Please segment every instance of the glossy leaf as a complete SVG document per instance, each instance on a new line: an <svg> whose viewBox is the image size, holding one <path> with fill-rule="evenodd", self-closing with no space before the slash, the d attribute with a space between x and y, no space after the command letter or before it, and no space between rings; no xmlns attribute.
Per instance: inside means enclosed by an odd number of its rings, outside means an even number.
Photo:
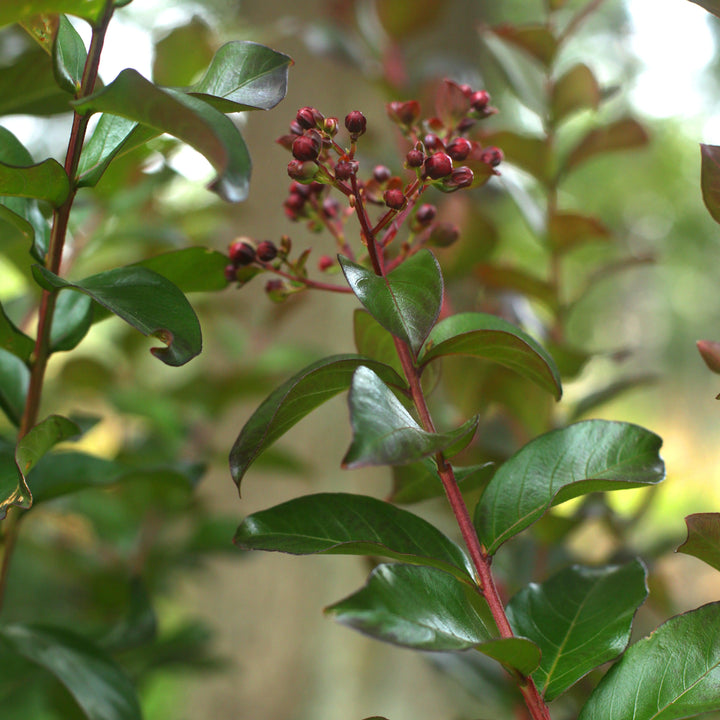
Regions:
<svg viewBox="0 0 720 720"><path fill-rule="evenodd" d="M154 348L150 351L167 365L178 366L184 364L200 353L202 346L202 337L198 319L186 298L177 287L160 275L142 267L123 267L100 273L76 282L67 281L39 266L34 266L33 270L36 280L44 287L67 288L84 293L147 336L155 337L166 343L167 348Z"/></svg>
<svg viewBox="0 0 720 720"><path fill-rule="evenodd" d="M62 628L36 625L13 624L0 627L0 641L17 654L40 666L57 678L70 693L88 720L140 720L142 713L136 692L131 682L116 663L98 647L82 636Z"/></svg>
<svg viewBox="0 0 720 720"><path fill-rule="evenodd" d="M205 75L201 81L187 89L187 92L201 96L204 100L224 112L235 112L253 109L270 109L279 103L286 95L288 70L292 62L290 57L257 43L246 41L234 41L226 44L218 49Z"/></svg>
<svg viewBox="0 0 720 720"><path fill-rule="evenodd" d="M1 303L0 305L0 350L8 351L22 360L27 361L34 348L34 341L17 328L7 315Z"/></svg>
<svg viewBox="0 0 720 720"><path fill-rule="evenodd" d="M600 220L594 217L572 212L556 212L550 216L548 226L548 236L551 246L560 252L566 252L586 243L609 240L612 236L609 230Z"/></svg>
<svg viewBox="0 0 720 720"><path fill-rule="evenodd" d="M491 360L512 369L547 390L558 400L562 394L560 377L552 358L538 343L525 332L499 317L483 313L461 313L446 318L434 327L419 356L419 362L422 366L436 358L451 355L464 355Z"/></svg>
<svg viewBox="0 0 720 720"><path fill-rule="evenodd" d="M230 455L230 465L231 473L238 487L246 471L259 455L300 420L316 408L339 393L349 388L355 370L362 365L372 368L382 378L398 387L404 387L404 382L392 368L362 356L346 354L330 356L308 366L273 391L257 409L245 425L233 446Z"/></svg>
<svg viewBox="0 0 720 720"><path fill-rule="evenodd" d="M59 15L59 22L53 46L53 68L56 80L59 86L74 96L80 89L87 53L81 37L69 21L64 15Z"/></svg>
<svg viewBox="0 0 720 720"><path fill-rule="evenodd" d="M498 131L487 135L483 139L483 144L496 146L502 149L506 161L513 164L529 173L542 183L548 183L552 173L552 161L551 148L546 139L540 137L525 135L511 131Z"/></svg>
<svg viewBox="0 0 720 720"><path fill-rule="evenodd" d="M385 642L417 649L443 651L468 649L497 638L499 634L485 600L475 587L435 568L401 564L384 564L377 567L371 574L366 585L354 594L327 608L325 612L339 622Z"/></svg>
<svg viewBox="0 0 720 720"><path fill-rule="evenodd" d="M228 257L222 253L201 247L191 247L159 254L136 264L161 275L178 287L183 293L196 292L204 292L222 290L228 285L224 275L224 269L228 262Z"/></svg>
<svg viewBox="0 0 720 720"><path fill-rule="evenodd" d="M148 81L133 69L126 69L108 86L88 97L74 102L75 110L80 113L104 112L120 116L172 135L185 142L204 155L219 175L210 188L228 202L241 202L247 195L251 166L249 154L241 135L233 123L221 113L200 100L170 89L161 89Z"/></svg>
<svg viewBox="0 0 720 720"><path fill-rule="evenodd" d="M557 40L546 25L515 25L506 24L492 27L491 31L506 42L522 50L548 68L552 65L558 48Z"/></svg>
<svg viewBox="0 0 720 720"><path fill-rule="evenodd" d="M720 19L720 0L690 0L690 1L700 6Z"/></svg>
<svg viewBox="0 0 720 720"><path fill-rule="evenodd" d="M551 105L554 123L559 123L575 112L588 109L596 110L600 104L601 93L596 79L589 67L582 62L573 66L562 75L553 85Z"/></svg>
<svg viewBox="0 0 720 720"><path fill-rule="evenodd" d="M24 409L30 377L30 372L24 361L14 353L4 349L0 349L0 407L14 425L19 425Z"/></svg>
<svg viewBox="0 0 720 720"><path fill-rule="evenodd" d="M427 458L419 462L393 467L393 489L391 495L392 502L400 504L409 504L444 495L444 489L434 461ZM465 467L453 467L455 478L464 493L484 487L492 476L495 468L493 462Z"/></svg>
<svg viewBox="0 0 720 720"><path fill-rule="evenodd" d="M76 347L89 331L93 321L93 303L89 296L81 293L71 292L58 294L51 328L50 345L51 352L68 351Z"/></svg>
<svg viewBox="0 0 720 720"><path fill-rule="evenodd" d="M101 17L106 5L106 0L22 0L22 2L0 2L0 26L17 22L34 15L45 13L63 13L80 17L92 23L97 21Z"/></svg>
<svg viewBox="0 0 720 720"><path fill-rule="evenodd" d="M417 353L436 321L441 307L443 292L442 275L437 261L429 250L421 250L383 278L372 271L341 256L339 260L348 283L357 297L370 313L384 328L410 345L413 352Z"/></svg>
<svg viewBox="0 0 720 720"><path fill-rule="evenodd" d="M705 144L701 144L701 184L703 200L708 210L715 221L720 223L720 147Z"/></svg>
<svg viewBox="0 0 720 720"><path fill-rule="evenodd" d="M600 568L570 567L560 572L541 584L532 583L512 598L507 608L508 618L516 634L529 639L538 645L542 653L540 666L533 676L539 690L548 702L556 698L594 668L618 656L628 644L634 613L647 597L646 572L640 561L636 560L625 565Z"/></svg>
<svg viewBox="0 0 720 720"><path fill-rule="evenodd" d="M720 631L720 603L712 603L670 619L649 636L632 645L617 664L613 666L597 686L579 715L580 720L678 720L720 710Z"/></svg>
<svg viewBox="0 0 720 720"><path fill-rule="evenodd" d="M473 582L473 567L462 550L434 526L416 515L383 501L368 496L339 493L324 493L303 496L249 516L240 524L233 541L242 550L280 551L298 555L315 554L355 554L385 557L409 563L439 568L467 582Z"/></svg>
<svg viewBox="0 0 720 720"><path fill-rule="evenodd" d="M16 167L0 163L0 195L25 197L34 198L46 201L55 207L61 205L68 196L70 187L68 179L62 166L55 159L48 159L40 163L26 167Z"/></svg>
<svg viewBox="0 0 720 720"><path fill-rule="evenodd" d="M550 507L586 493L639 487L660 482L664 476L664 465L658 454L662 441L657 435L636 425L599 420L589 420L541 435L520 449L500 467L486 489L476 509L475 524L479 534L489 553L493 554L501 544L533 523Z"/></svg>
<svg viewBox="0 0 720 720"><path fill-rule="evenodd" d="M477 647L479 651L500 663L510 670L514 670L525 676L529 675L539 666L541 657L540 648L528 638L516 637L491 640Z"/></svg>
<svg viewBox="0 0 720 720"><path fill-rule="evenodd" d="M354 373L348 399L353 435L353 440L342 462L344 468L355 468L373 465L392 465L413 462L442 451L450 457L466 447L473 438L479 418L473 418L454 431L443 433L433 433L423 430L387 386L370 368L361 366Z"/></svg>
<svg viewBox="0 0 720 720"><path fill-rule="evenodd" d="M677 552L694 556L705 562L714 568L720 571L720 513L698 513L689 515L685 519L687 530L687 540L677 548Z"/></svg>
<svg viewBox="0 0 720 720"><path fill-rule="evenodd" d="M564 164L564 171L568 172L596 155L617 151L637 148L646 145L649 140L648 134L640 123L631 118L623 118L607 125L589 131L570 153Z"/></svg>

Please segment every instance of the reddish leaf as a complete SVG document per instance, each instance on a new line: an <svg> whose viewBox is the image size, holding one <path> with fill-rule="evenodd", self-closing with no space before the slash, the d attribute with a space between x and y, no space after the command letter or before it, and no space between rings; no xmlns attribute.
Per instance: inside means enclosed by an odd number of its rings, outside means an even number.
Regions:
<svg viewBox="0 0 720 720"><path fill-rule="evenodd" d="M557 250L562 251L570 250L584 243L607 240L611 238L611 233L603 223L596 218L575 213L557 212L549 218L548 234L551 245Z"/></svg>
<svg viewBox="0 0 720 720"><path fill-rule="evenodd" d="M686 540L676 551L697 557L716 569L720 570L720 513L697 513L685 517L688 535Z"/></svg>
<svg viewBox="0 0 720 720"><path fill-rule="evenodd" d="M415 0L409 3L404 0L379 0L376 4L377 14L383 27L388 34L397 40L427 28L435 23L438 19L444 4L441 0Z"/></svg>
<svg viewBox="0 0 720 720"><path fill-rule="evenodd" d="M470 100L456 83L446 79L441 84L437 92L435 102L435 108L437 116L442 120L446 127L453 127L466 116L470 108Z"/></svg>
<svg viewBox="0 0 720 720"><path fill-rule="evenodd" d="M492 32L505 41L521 49L540 62L546 67L550 67L555 57L558 46L557 40L550 30L544 25L524 25L520 26L505 24L491 28Z"/></svg>
<svg viewBox="0 0 720 720"><path fill-rule="evenodd" d="M551 308L556 308L559 303L555 292L551 285L545 281L514 268L487 264L480 264L474 269L474 273L486 287L502 290L514 290L530 297L536 298Z"/></svg>
<svg viewBox="0 0 720 720"><path fill-rule="evenodd" d="M641 147L649 141L648 135L642 125L632 118L623 118L605 126L590 130L572 151L566 160L564 170L568 172L595 155L616 151Z"/></svg>
<svg viewBox="0 0 720 720"><path fill-rule="evenodd" d="M597 109L600 99L600 89L596 79L587 65L580 63L572 67L555 82L552 91L551 106L554 122L558 123L574 112L585 109Z"/></svg>
<svg viewBox="0 0 720 720"><path fill-rule="evenodd" d="M716 222L720 223L720 146L716 146L701 144L701 184L704 203L713 218Z"/></svg>

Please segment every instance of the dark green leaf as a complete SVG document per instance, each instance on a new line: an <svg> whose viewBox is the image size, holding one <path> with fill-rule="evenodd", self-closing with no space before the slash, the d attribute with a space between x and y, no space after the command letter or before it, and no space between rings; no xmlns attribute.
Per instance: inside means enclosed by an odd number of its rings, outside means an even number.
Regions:
<svg viewBox="0 0 720 720"><path fill-rule="evenodd" d="M689 515L685 519L687 530L687 540L677 548L677 552L697 557L716 569L720 571L720 513L698 513Z"/></svg>
<svg viewBox="0 0 720 720"><path fill-rule="evenodd" d="M416 515L383 501L368 496L339 493L325 493L303 496L247 517L239 527L233 541L240 549L253 550L280 551L298 555L315 554L353 554L379 556L414 564L436 567L450 573L467 582L472 582L473 574L472 566L463 551L434 526Z"/></svg>
<svg viewBox="0 0 720 720"><path fill-rule="evenodd" d="M235 41L223 45L216 53L203 79L198 83L190 87L187 91L198 95L223 112L234 112L253 109L271 109L286 96L288 69L292 62L290 57L259 44L247 41Z"/></svg>
<svg viewBox="0 0 720 720"><path fill-rule="evenodd" d="M551 284L522 270L512 267L480 263L473 268L474 273L486 287L499 290L514 290L542 302L553 310L558 308L559 302L556 291Z"/></svg>
<svg viewBox="0 0 720 720"><path fill-rule="evenodd" d="M393 502L401 504L409 504L436 497L442 496L444 492L442 482L438 474L436 465L433 460L427 458L419 462L393 467L393 487L391 498ZM485 464L465 467L453 467L455 478L463 492L468 492L485 486L494 472L494 463L486 463Z"/></svg>
<svg viewBox="0 0 720 720"><path fill-rule="evenodd" d="M356 309L353 316L353 324L355 345L358 353L384 363L392 367L400 374L404 372L396 350L392 334L384 328L365 310Z"/></svg>
<svg viewBox="0 0 720 720"><path fill-rule="evenodd" d="M261 453L299 421L313 410L339 393L349 388L355 370L362 365L370 367L388 382L402 388L405 383L392 368L359 355L335 355L312 364L288 380L269 395L244 426L230 453L230 467L232 475L238 487L248 467Z"/></svg>
<svg viewBox="0 0 720 720"><path fill-rule="evenodd" d="M559 123L573 113L580 110L591 109L597 109L600 101L601 93L596 79L589 67L582 62L573 66L567 71L553 84L551 104L554 122Z"/></svg>
<svg viewBox="0 0 720 720"><path fill-rule="evenodd" d="M166 364L176 366L184 364L200 353L202 346L201 330L197 317L186 298L177 287L160 275L142 267L124 267L100 273L76 282L67 281L39 266L33 266L33 272L37 280L43 287L68 288L85 293L98 303L120 317L145 335L155 337L165 342L168 348L154 348L150 351Z"/></svg>
<svg viewBox="0 0 720 720"><path fill-rule="evenodd" d="M649 137L642 125L632 118L623 118L605 126L590 130L571 152L564 163L564 171L568 172L594 156L605 153L641 147L648 143Z"/></svg>
<svg viewBox="0 0 720 720"><path fill-rule="evenodd" d="M594 691L580 713L579 720L680 720L720 709L720 603L712 603L672 618L658 628L649 636L631 646L616 665L606 674Z"/></svg>
<svg viewBox="0 0 720 720"><path fill-rule="evenodd" d="M446 318L434 327L419 356L419 364L424 365L435 358L450 355L466 355L491 360L507 367L538 384L552 394L556 399L560 399L562 392L560 377L554 362L548 353L528 334L501 318L483 313L461 313Z"/></svg>
<svg viewBox="0 0 720 720"><path fill-rule="evenodd" d="M594 668L618 656L628 644L634 614L647 596L645 567L636 560L625 565L591 569L577 566L565 569L540 585L532 583L511 599L507 609L508 618L515 633L531 640L539 646L542 653L540 666L533 676L539 690L547 701L552 701Z"/></svg>
<svg viewBox="0 0 720 720"><path fill-rule="evenodd" d="M224 276L224 269L229 261L227 256L219 252L200 247L191 247L160 254L142 261L136 265L158 273L174 284L184 293L215 291L224 289L228 284Z"/></svg>
<svg viewBox="0 0 720 720"><path fill-rule="evenodd" d="M15 624L0 627L0 640L13 651L43 668L56 677L70 693L89 720L140 720L142 713L134 686L115 662L99 648L84 637L64 629L44 626Z"/></svg>
<svg viewBox="0 0 720 720"><path fill-rule="evenodd" d="M533 523L550 507L586 493L638 487L659 482L664 478L664 465L658 454L662 441L657 435L636 425L598 420L589 420L547 433L530 442L505 462L496 473L486 489L476 510L475 525L489 553L493 555L501 544Z"/></svg>
<svg viewBox="0 0 720 720"><path fill-rule="evenodd" d="M716 222L720 223L720 147L705 144L701 144L701 184L703 199L706 206L711 215Z"/></svg>
<svg viewBox="0 0 720 720"><path fill-rule="evenodd" d="M489 28L493 33L508 43L522 50L548 68L552 65L558 46L557 40L546 25L515 25L505 24Z"/></svg>
<svg viewBox="0 0 720 720"><path fill-rule="evenodd" d="M445 433L432 433L423 430L382 380L370 368L361 366L354 373L348 398L353 435L353 441L343 460L343 468L356 468L371 465L392 465L413 462L443 451L450 457L466 447L472 439L478 423L477 417L470 420L456 430Z"/></svg>
<svg viewBox="0 0 720 720"><path fill-rule="evenodd" d="M475 587L435 568L401 564L385 564L379 566L372 572L366 585L354 594L327 608L325 612L338 621L378 639L398 645L417 649L443 651L469 649L499 637L487 603Z"/></svg>
<svg viewBox="0 0 720 720"><path fill-rule="evenodd" d="M153 607L149 591L140 577L131 577L130 582L128 607L125 615L111 629L102 639L101 646L107 651L120 652L148 644L156 639L158 627L157 617Z"/></svg>
<svg viewBox="0 0 720 720"><path fill-rule="evenodd" d="M25 277L30 278L31 254L37 261L42 261L47 251L50 233L50 229L48 224L34 199L17 197L0 198L0 223L4 240L4 246L3 250L5 257L15 265Z"/></svg>
<svg viewBox="0 0 720 720"><path fill-rule="evenodd" d="M521 675L526 676L530 674L539 666L541 658L540 648L533 642L525 638L515 637L488 641L477 647L480 652L494 659L509 669L518 671Z"/></svg>
<svg viewBox="0 0 720 720"><path fill-rule="evenodd" d="M25 197L34 198L46 201L55 207L61 205L68 196L70 187L68 179L62 166L55 159L48 159L41 163L26 167L16 167L0 163L0 195Z"/></svg>
<svg viewBox="0 0 720 720"><path fill-rule="evenodd" d="M120 116L172 135L187 143L205 156L217 171L218 177L210 188L228 202L240 202L247 196L251 167L250 157L242 137L233 123L221 113L202 101L171 89L161 89L148 81L133 69L126 69L109 85L90 96L72 103L79 113L104 112Z"/></svg>
<svg viewBox="0 0 720 720"><path fill-rule="evenodd" d="M77 94L80 89L87 53L82 39L75 29L65 16L61 13L53 47L53 68L56 81L60 87L73 95Z"/></svg>
<svg viewBox="0 0 720 720"><path fill-rule="evenodd" d="M720 0L690 0L690 1L700 6L720 19Z"/></svg>
<svg viewBox="0 0 720 720"><path fill-rule="evenodd" d="M576 213L566 212L555 212L550 216L548 226L548 238L553 248L561 252L566 252L588 242L608 241L612 236L607 227L597 218Z"/></svg>
<svg viewBox="0 0 720 720"><path fill-rule="evenodd" d="M68 351L76 347L85 336L92 325L93 319L93 304L90 296L80 293L69 292L60 294L57 299L51 330L50 346L51 352Z"/></svg>
<svg viewBox="0 0 720 720"><path fill-rule="evenodd" d="M437 319L442 301L443 289L442 275L436 259L429 250L421 250L383 278L372 271L341 256L339 260L349 285L360 301L377 321L390 332L409 344L414 353L418 352Z"/></svg>
<svg viewBox="0 0 720 720"><path fill-rule="evenodd" d="M15 355L23 361L27 361L34 348L34 341L18 329L7 316L4 309L0 303L0 349L3 349ZM2 406L2 402L0 402L0 407Z"/></svg>
<svg viewBox="0 0 720 720"><path fill-rule="evenodd" d="M15 425L19 425L24 409L30 377L30 372L24 361L15 354L0 348L0 407L5 413L10 421Z"/></svg>

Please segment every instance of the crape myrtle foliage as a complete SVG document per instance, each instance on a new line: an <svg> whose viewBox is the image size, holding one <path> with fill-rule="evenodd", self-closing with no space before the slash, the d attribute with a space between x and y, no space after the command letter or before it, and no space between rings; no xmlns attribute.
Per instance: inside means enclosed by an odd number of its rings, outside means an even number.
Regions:
<svg viewBox="0 0 720 720"><path fill-rule="evenodd" d="M499 664L516 688L505 705L506 717L607 719L685 718L720 709L720 602L674 617L628 648L633 619L648 594L644 561L626 556L611 565L588 567L573 563L507 596L492 569L493 559L502 557L506 542L534 526L557 504L599 492L655 485L665 477L658 436L634 424L589 419L541 433L499 464L462 464L462 451L473 447L482 409L451 430L437 427L428 403L438 385L437 366L459 354L506 367L558 400L562 391L560 373L551 355L524 330L497 316L479 312L451 313L444 305L444 284L439 264L430 248L459 240L459 228L440 225L428 190L464 191L490 180L503 158L502 149L485 144L475 122L493 113L487 93L447 80L440 85L435 117L422 120L418 102L390 102L387 113L406 139L401 175L393 174L391 161L364 171L356 151L372 120L353 110L342 124L311 107L302 107L280 143L294 155L287 168L292 181L284 206L287 217L329 233L338 250L318 258L319 271L342 273L347 284L321 282L307 276L307 251L292 260L290 238L282 237L270 262L258 257L260 245L245 237L232 244L226 274L241 286L258 273L274 273L265 290L276 301L307 289L354 293L362 307L353 314L356 353L327 357L306 367L270 393L241 430L230 453L230 470L238 487L254 461L297 422L327 400L346 390L353 439L341 462L343 469L390 465L394 484L388 500L340 492L306 495L248 516L235 532L238 548L292 553L369 555L380 560L362 588L325 609L329 616L369 636L407 648L448 653L469 651ZM463 548L426 520L399 505L444 494L456 521ZM581 157L646 141L635 122L622 121L606 136L597 130ZM689 538L681 550L717 565L717 541L704 546L702 524L688 520ZM569 692L590 673L594 679L581 699ZM477 378L470 372L462 380L471 398ZM618 660L597 683L601 665ZM520 143L508 132L516 158ZM557 183L545 177L551 193L557 194Z"/></svg>
<svg viewBox="0 0 720 720"><path fill-rule="evenodd" d="M203 350L199 320L185 293L224 289L224 254L201 246L159 252L151 230L166 223L153 197L175 174L165 170L148 179L141 169L153 151L164 158L182 141L202 153L217 173L210 189L223 200L237 203L246 197L251 171L250 155L238 127L226 114L272 108L285 96L290 57L257 43L232 41L220 46L210 40L182 67L190 73L168 88L128 68L111 80L97 77L107 27L128 0L36 0L0 3L1 40L19 51L0 70L4 114L13 115L72 115L72 126L55 154L65 159L37 158L7 128L0 126L0 249L3 273L12 266L14 283L0 277L0 411L0 704L2 717L110 720L138 720L143 716L140 692L155 672L176 668L199 670L213 666L208 629L191 617L169 626L156 608L174 574L196 564L208 553L230 548L228 518L215 516L195 494L206 465L188 454L188 418L167 422L167 407L182 407L182 400L159 392L136 353L135 333L160 341L151 354L170 368L186 364ZM118 424L111 434L118 447L100 457L75 442L107 419ZM126 322L87 355L72 353L97 322L113 316ZM131 262L85 274L87 250L104 246L94 262ZM136 217L145 225L140 243L118 242L113 226L131 235ZM88 25L92 34L88 48L68 16ZM159 58L177 66L171 52L156 48ZM11 285L21 284L21 297L6 297ZM48 361L55 363L55 376L46 377ZM76 241L67 253L70 232ZM266 247L257 256L270 257Z"/></svg>

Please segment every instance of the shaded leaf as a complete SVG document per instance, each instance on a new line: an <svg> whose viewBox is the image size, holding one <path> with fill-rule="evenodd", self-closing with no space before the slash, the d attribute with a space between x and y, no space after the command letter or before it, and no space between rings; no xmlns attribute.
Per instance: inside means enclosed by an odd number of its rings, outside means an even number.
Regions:
<svg viewBox="0 0 720 720"><path fill-rule="evenodd" d="M383 28L392 38L402 39L431 26L438 20L443 7L443 0L416 0L410 5L402 0L378 0L376 11Z"/></svg>
<svg viewBox="0 0 720 720"><path fill-rule="evenodd" d="M433 254L425 248L412 256L384 278L340 255L339 260L348 283L357 297L375 319L386 329L409 344L414 353L418 352L438 317L442 301L443 283L440 268Z"/></svg>
<svg viewBox="0 0 720 720"><path fill-rule="evenodd" d="M715 221L720 223L720 147L705 144L701 144L701 184L703 200L708 210Z"/></svg>
<svg viewBox="0 0 720 720"><path fill-rule="evenodd" d="M573 66L568 70L553 84L552 91L551 106L554 122L559 123L573 113L581 110L590 109L596 110L599 105L601 94L596 78L588 66L582 63Z"/></svg>
<svg viewBox="0 0 720 720"><path fill-rule="evenodd" d="M212 33L208 25L201 17L195 15L185 24L174 28L154 44L152 79L156 84L168 86L186 86L195 80L200 72L207 68L213 58L213 40Z"/></svg>
<svg viewBox="0 0 720 720"><path fill-rule="evenodd" d="M372 572L365 586L350 596L328 607L325 612L339 622L383 641L416 649L442 651L468 649L499 637L487 603L475 587L435 568L401 564L382 564Z"/></svg>
<svg viewBox="0 0 720 720"><path fill-rule="evenodd" d="M100 273L76 282L67 281L39 266L33 266L33 272L37 281L45 288L67 288L84 293L147 336L156 337L166 344L167 348L154 348L150 351L166 364L176 366L184 364L200 353L202 346L202 337L198 319L186 298L177 287L160 275L145 268L136 266L123 267Z"/></svg>
<svg viewBox="0 0 720 720"><path fill-rule="evenodd" d="M313 554L355 554L387 557L409 563L435 567L450 573L462 580L472 582L473 568L463 551L434 526L416 515L383 501L368 496L339 493L324 493L303 496L248 516L238 528L233 541L240 549L253 550L280 551L298 555Z"/></svg>
<svg viewBox="0 0 720 720"><path fill-rule="evenodd" d="M0 349L3 349L15 355L22 360L26 362L30 356L34 348L34 341L17 328L7 315L1 303L0 305ZM0 387L4 381L0 379ZM0 402L0 407L2 406L2 402Z"/></svg>
<svg viewBox="0 0 720 720"><path fill-rule="evenodd" d="M59 86L74 96L80 89L87 53L82 39L70 22L64 15L60 15L54 42L52 55L54 75Z"/></svg>
<svg viewBox="0 0 720 720"><path fill-rule="evenodd" d="M200 100L170 89L162 89L152 84L133 69L125 69L108 86L86 98L73 102L76 111L83 114L94 112L104 112L120 116L172 135L185 142L204 155L218 173L218 177L210 187L228 202L240 202L247 196L251 165L249 154L241 135L233 123L221 113Z"/></svg>
<svg viewBox="0 0 720 720"><path fill-rule="evenodd" d="M632 645L599 683L580 713L579 720L626 720L631 717L635 720L680 720L720 709L720 695L717 688L720 683L720 603L712 603L670 619L649 636Z"/></svg>
<svg viewBox="0 0 720 720"><path fill-rule="evenodd" d="M551 246L559 251L564 252L574 249L580 245L592 242L608 240L613 236L606 226L597 218L576 213L568 212L556 212L550 216L548 226L548 236Z"/></svg>
<svg viewBox="0 0 720 720"><path fill-rule="evenodd" d="M557 309L559 303L556 292L550 283L513 267L509 267L482 263L473 268L474 273L486 287L498 290L512 290L541 301L551 309Z"/></svg>
<svg viewBox="0 0 720 720"><path fill-rule="evenodd" d="M552 161L551 148L546 139L540 137L525 135L511 131L498 131L483 136L483 146L491 145L499 147L503 152L505 161L513 164L529 173L541 183L547 184L552 174Z"/></svg>
<svg viewBox="0 0 720 720"><path fill-rule="evenodd" d="M507 608L508 618L516 634L528 638L538 645L542 653L540 668L532 675L544 699L552 701L594 668L618 656L628 644L634 613L647 597L646 570L637 559L625 565L600 568L569 567L541 584L532 583L512 598Z"/></svg>
<svg viewBox="0 0 720 720"><path fill-rule="evenodd" d="M565 161L563 170L567 173L587 160L599 154L642 147L648 143L649 137L642 125L632 118L623 118L604 126L590 130L571 152Z"/></svg>
<svg viewBox="0 0 720 720"><path fill-rule="evenodd" d="M513 637L488 641L477 647L479 651L510 669L518 672L525 677L533 672L540 664L541 654L540 648L527 638Z"/></svg>
<svg viewBox="0 0 720 720"><path fill-rule="evenodd" d="M98 647L82 636L64 629L48 626L16 624L0 627L0 640L13 651L43 668L56 677L70 693L88 720L138 720L142 715L136 692L131 682L116 663Z"/></svg>
<svg viewBox="0 0 720 720"><path fill-rule="evenodd" d="M353 375L348 401L353 432L353 440L342 462L343 467L351 469L371 465L384 465L405 464L443 451L449 458L466 447L472 439L478 423L477 417L470 420L454 431L443 433L433 433L423 430L382 380L368 367L360 366Z"/></svg>
<svg viewBox="0 0 720 720"><path fill-rule="evenodd" d="M204 100L223 112L235 112L254 109L269 109L277 105L286 95L288 70L292 62L291 58L260 44L248 41L234 41L226 44L218 49L205 75L201 81L186 90L191 93L200 96Z"/></svg>
<svg viewBox="0 0 720 720"><path fill-rule="evenodd" d="M664 465L658 454L662 441L657 435L636 425L600 420L589 420L541 435L520 449L501 466L488 485L476 509L475 524L479 534L489 553L493 554L501 544L533 523L550 507L586 493L638 487L659 482L664 478Z"/></svg>
<svg viewBox="0 0 720 720"><path fill-rule="evenodd" d="M76 347L89 331L93 321L93 304L90 296L80 293L69 292L60 294L57 299L52 321L50 344L51 352L68 351Z"/></svg>
<svg viewBox="0 0 720 720"><path fill-rule="evenodd" d="M694 556L705 562L714 568L720 571L720 513L698 513L689 515L685 519L687 530L687 540L677 548L677 552Z"/></svg>
<svg viewBox="0 0 720 720"><path fill-rule="evenodd" d="M490 28L493 33L505 41L522 50L548 68L552 65L558 48L557 40L549 28L545 25L518 25L504 24Z"/></svg>
<svg viewBox="0 0 720 720"><path fill-rule="evenodd" d="M353 324L355 345L358 353L389 365L400 375L404 372L394 343L393 336L374 319L366 310L356 309L353 315Z"/></svg>
<svg viewBox="0 0 720 720"><path fill-rule="evenodd" d="M501 318L489 314L468 312L456 314L445 319L434 327L419 356L419 363L423 365L438 357L453 355L466 355L491 360L512 369L550 392L556 399L560 399L562 392L560 377L552 357L528 334Z"/></svg>
<svg viewBox="0 0 720 720"><path fill-rule="evenodd" d="M402 504L409 504L444 495L444 489L434 461L427 458L419 462L393 467L393 489L391 495L392 502ZM488 463L465 467L453 467L455 478L463 492L468 492L484 487L492 476L495 468L494 463Z"/></svg>
<svg viewBox="0 0 720 720"><path fill-rule="evenodd" d="M700 6L720 19L720 0L689 0L692 2Z"/></svg>
<svg viewBox="0 0 720 720"><path fill-rule="evenodd" d="M327 357L308 366L273 391L256 410L241 431L232 448L230 455L230 467L232 476L238 487L247 469L261 453L310 412L339 393L349 388L355 370L362 365L371 368L388 382L399 387L404 387L404 382L392 368L359 355L346 354Z"/></svg>
<svg viewBox="0 0 720 720"><path fill-rule="evenodd" d="M24 361L17 355L5 349L0 349L0 406L10 421L15 425L19 425L24 409L30 377L30 372Z"/></svg>
<svg viewBox="0 0 720 720"><path fill-rule="evenodd" d="M30 277L31 254L37 261L42 261L47 251L50 232L48 223L39 208L36 200L28 198L16 197L0 198L0 224L4 239L4 256L18 268L24 276Z"/></svg>
<svg viewBox="0 0 720 720"><path fill-rule="evenodd" d="M48 159L40 163L26 167L17 167L0 163L0 195L25 197L34 198L46 201L55 207L60 206L68 196L70 189L69 180L62 166L55 159Z"/></svg>
<svg viewBox="0 0 720 720"><path fill-rule="evenodd" d="M144 260L131 267L143 267L161 275L178 287L183 293L194 292L202 292L222 290L228 285L224 275L224 268L229 262L227 256L219 252L201 247L190 247L160 254Z"/></svg>
<svg viewBox="0 0 720 720"><path fill-rule="evenodd" d="M129 598L128 607L125 614L102 639L100 644L105 651L109 650L113 652L121 652L150 643L157 638L158 624L149 591L140 577L135 576L130 578L129 585Z"/></svg>

